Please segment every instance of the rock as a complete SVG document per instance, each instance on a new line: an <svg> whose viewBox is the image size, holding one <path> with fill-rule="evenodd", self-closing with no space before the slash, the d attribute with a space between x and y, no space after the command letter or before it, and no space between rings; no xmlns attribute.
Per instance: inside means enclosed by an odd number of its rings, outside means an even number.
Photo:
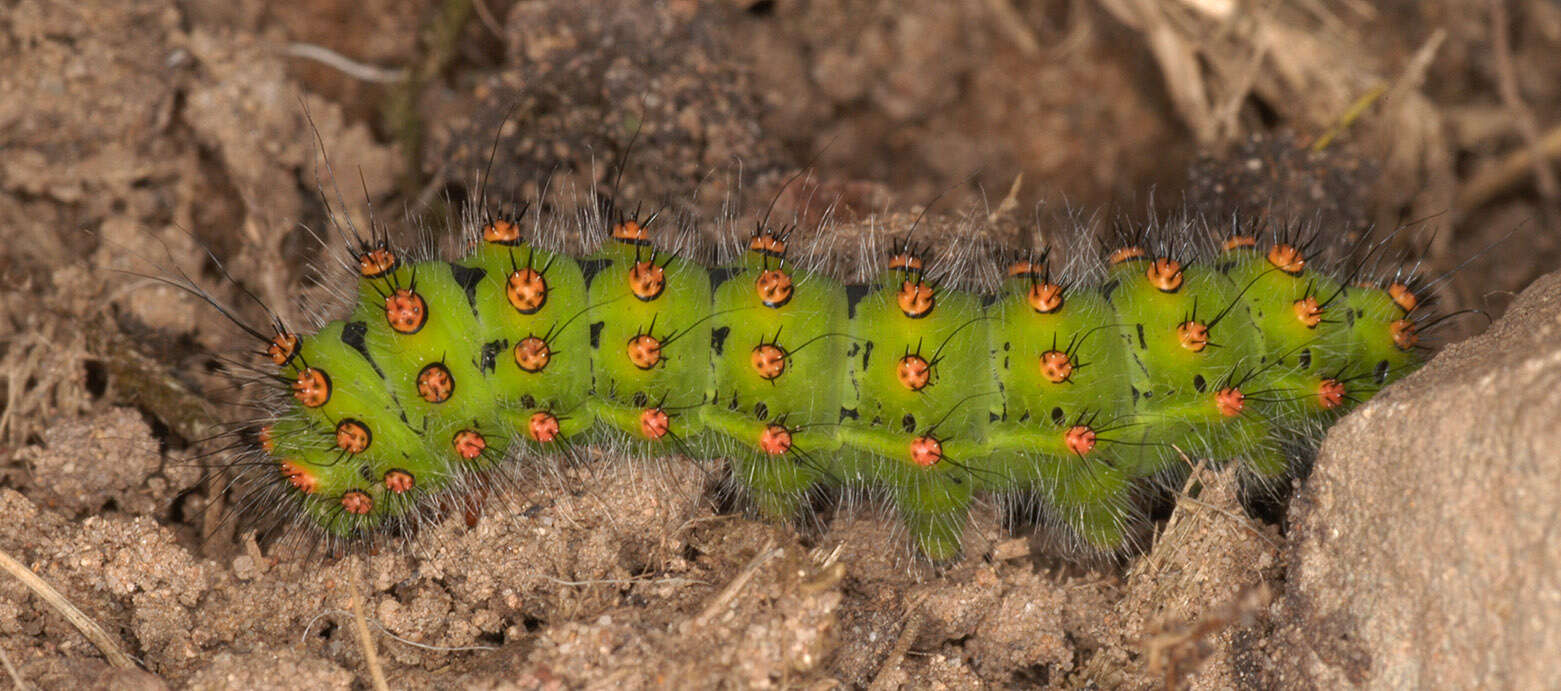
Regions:
<svg viewBox="0 0 1561 691"><path fill-rule="evenodd" d="M1346 683L1376 687L1535 688L1553 686L1561 671L1561 544L1561 325L1561 273L1552 273L1528 287L1487 334L1449 347L1424 368L1385 391L1338 424L1322 448L1310 480L1291 507L1290 577L1277 656L1279 685L1330 688Z"/></svg>

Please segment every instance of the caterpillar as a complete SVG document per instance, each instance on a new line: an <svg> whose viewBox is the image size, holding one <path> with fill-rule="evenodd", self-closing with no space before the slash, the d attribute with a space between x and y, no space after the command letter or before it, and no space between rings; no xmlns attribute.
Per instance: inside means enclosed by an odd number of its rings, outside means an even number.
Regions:
<svg viewBox="0 0 1561 691"><path fill-rule="evenodd" d="M278 393L245 463L252 499L330 539L352 541L405 532L486 476L553 454L604 444L625 447L634 454L729 459L731 475L758 513L775 520L796 517L822 488L872 492L888 498L920 553L939 562L957 556L970 504L978 495L1030 494L1076 546L1094 553L1122 551L1142 514L1140 492L1186 472L1185 458L1229 459L1256 485L1269 485L1297 471L1302 449L1332 420L1420 364L1426 308L1415 278L1400 272L1378 281L1363 266L1385 246L1378 242L1342 276L1322 269L1310 255L1315 235L1232 220L1227 227L1186 220L1125 229L1099 260L1082 251L1064 259L1057 247L993 250L958 223L917 237L921 216L884 251L865 243L856 271L827 264L816 246L799 252L796 228L759 220L743 244L722 254L693 241L697 224L613 209L568 213L520 205L506 215L476 211L452 224L460 248L446 256L397 248L371 220L367 234L345 228L357 283L346 315L297 332L273 316L269 332L243 327L262 342ZM563 227L585 231L573 247Z"/></svg>

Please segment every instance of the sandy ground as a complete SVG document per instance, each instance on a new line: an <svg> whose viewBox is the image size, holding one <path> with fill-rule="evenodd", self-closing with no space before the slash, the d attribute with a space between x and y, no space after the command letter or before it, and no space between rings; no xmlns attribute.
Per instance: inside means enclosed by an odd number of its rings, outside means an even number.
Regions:
<svg viewBox="0 0 1561 691"><path fill-rule="evenodd" d="M813 220L825 198L845 221L927 203L1019 219L1068 206L1137 218L1190 199L1213 210L1264 213L1250 199L1306 210L1342 234L1409 223L1396 242L1422 251L1433 274L1484 251L1436 292L1446 308L1499 312L1561 253L1554 172L1533 162L1556 156L1561 14L1550 2L1476 3L1280 3L1266 11L1223 17L1218 4L1169 1L625 2L579 10L569 1L63 3L15 0L0 15L0 378L0 548L61 592L135 661L124 669L18 580L0 576L0 646L8 673L32 687L368 687L371 677L354 606L392 687L944 686L1254 687L1301 683L1281 661L1307 616L1289 587L1296 552L1281 509L1248 515L1227 476L1206 470L1136 558L1071 564L997 506L980 511L966 559L940 570L909 557L890 521L870 505L833 510L805 529L749 521L711 488L721 470L674 459L531 469L469 523L458 514L409 542L367 554L325 555L288 536L258 539L230 514L220 474L222 420L244 419L244 396L214 374L216 358L240 343L204 306L146 277L182 269L236 303L205 249L256 295L294 315L323 292L309 287L312 231L327 225L318 189L344 183L345 213L375 216L404 234L469 198L492 150L494 198L532 197L543 183L589 187L707 217L761 205L794 170L811 167L808 183L778 198L782 213ZM1378 86L1382 91L1321 154L1305 151ZM1370 661L1342 655L1347 681L1372 679ZM1449 322L1448 339L1483 328L1478 316ZM635 153L621 182L607 174L633 139ZM333 179L321 167L319 140L335 165ZM1497 46L1492 20L1511 27Z"/></svg>

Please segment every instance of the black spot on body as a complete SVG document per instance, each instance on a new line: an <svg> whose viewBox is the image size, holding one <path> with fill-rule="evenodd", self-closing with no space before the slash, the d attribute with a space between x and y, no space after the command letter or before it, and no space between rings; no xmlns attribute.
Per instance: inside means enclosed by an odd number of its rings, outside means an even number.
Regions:
<svg viewBox="0 0 1561 691"><path fill-rule="evenodd" d="M914 415L906 414L901 421L901 426L904 431L908 433L914 433L916 428Z"/></svg>
<svg viewBox="0 0 1561 691"><path fill-rule="evenodd" d="M762 402L757 402L754 407L754 414L757 419L762 420L766 420L769 416L769 412L766 404Z"/></svg>
<svg viewBox="0 0 1561 691"><path fill-rule="evenodd" d="M1299 364L1302 369L1309 369L1311 366L1311 361L1312 357L1310 349L1302 349L1298 354L1298 360Z"/></svg>
<svg viewBox="0 0 1561 691"><path fill-rule="evenodd" d="M359 353L368 363L375 372L383 379L385 375L369 351L366 344L366 335L367 327L365 322L359 321L345 323L340 338L341 342Z"/></svg>
<svg viewBox="0 0 1561 691"><path fill-rule="evenodd" d="M1390 370L1390 363L1386 360L1381 360L1376 365L1373 372L1373 377L1376 384L1381 385L1385 382Z"/></svg>
<svg viewBox="0 0 1561 691"><path fill-rule="evenodd" d="M1202 375L1199 374L1194 376L1193 383L1195 390L1201 393L1206 392L1206 381Z"/></svg>
<svg viewBox="0 0 1561 691"><path fill-rule="evenodd" d="M848 303L848 317L855 317L858 304L864 298L871 292L871 287L867 285L849 285L845 287L846 296Z"/></svg>
<svg viewBox="0 0 1561 691"><path fill-rule="evenodd" d="M721 285L735 276L742 270L738 268L728 267L711 268L708 271L710 282L710 286L713 291Z"/></svg>
<svg viewBox="0 0 1561 691"><path fill-rule="evenodd" d="M1147 349L1147 347L1145 336L1145 330L1142 323L1135 324L1138 346L1140 350Z"/></svg>
<svg viewBox="0 0 1561 691"><path fill-rule="evenodd" d="M600 337L606 322L595 322L590 325L590 344L593 349L599 349L600 345Z"/></svg>
<svg viewBox="0 0 1561 691"><path fill-rule="evenodd" d="M464 292L469 305L476 314L475 295L476 289L486 274L486 270L479 268L464 266L453 262L448 264L450 268L452 277Z"/></svg>
<svg viewBox="0 0 1561 691"><path fill-rule="evenodd" d="M715 356L719 356L723 354L724 341L730 333L730 327L724 326L713 329L711 333L711 348Z"/></svg>
<svg viewBox="0 0 1561 691"><path fill-rule="evenodd" d="M507 341L497 340L484 344L482 347L479 363L479 370L488 373L492 373L496 368L496 359L498 352L507 348Z"/></svg>
<svg viewBox="0 0 1561 691"><path fill-rule="evenodd" d="M1064 423L1066 419L1065 413L1061 407L1054 407L1051 411L1050 416L1053 423L1060 425Z"/></svg>
<svg viewBox="0 0 1561 691"><path fill-rule="evenodd" d="M601 259L592 259L590 260L581 260L578 262L583 274L584 279L589 286L592 283L596 275L611 264L611 260Z"/></svg>
<svg viewBox="0 0 1561 691"><path fill-rule="evenodd" d="M843 421L848 419L853 420L859 420L859 414L857 410L853 409L849 409L842 407L840 410L839 421Z"/></svg>

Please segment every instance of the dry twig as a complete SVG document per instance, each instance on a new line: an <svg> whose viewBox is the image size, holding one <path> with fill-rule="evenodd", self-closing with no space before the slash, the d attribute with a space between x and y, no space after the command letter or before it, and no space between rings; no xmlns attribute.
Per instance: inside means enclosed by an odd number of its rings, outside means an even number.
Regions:
<svg viewBox="0 0 1561 691"><path fill-rule="evenodd" d="M28 568L5 552L0 550L0 567L20 581L36 595L62 615L85 637L102 652L109 664L117 668L132 669L137 667L136 663L121 649L115 640L94 621L68 601L63 595Z"/></svg>

